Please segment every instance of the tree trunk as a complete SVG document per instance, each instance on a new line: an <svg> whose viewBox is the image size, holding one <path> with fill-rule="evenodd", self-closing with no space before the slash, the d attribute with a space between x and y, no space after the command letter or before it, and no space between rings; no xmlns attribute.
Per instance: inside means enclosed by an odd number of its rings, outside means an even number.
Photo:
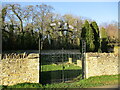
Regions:
<svg viewBox="0 0 120 90"><path fill-rule="evenodd" d="M23 22L21 18L15 10L13 5L12 7L12 10L16 16L17 16L20 21L20 32L24 33L23 32Z"/></svg>

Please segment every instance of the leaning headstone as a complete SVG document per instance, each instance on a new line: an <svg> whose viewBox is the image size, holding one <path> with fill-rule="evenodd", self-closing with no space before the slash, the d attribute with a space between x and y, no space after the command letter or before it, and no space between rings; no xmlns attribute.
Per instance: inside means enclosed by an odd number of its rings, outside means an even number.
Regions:
<svg viewBox="0 0 120 90"><path fill-rule="evenodd" d="M82 61L81 60L77 60L77 66L83 67L82 66Z"/></svg>
<svg viewBox="0 0 120 90"><path fill-rule="evenodd" d="M72 58L69 58L69 63L72 64Z"/></svg>

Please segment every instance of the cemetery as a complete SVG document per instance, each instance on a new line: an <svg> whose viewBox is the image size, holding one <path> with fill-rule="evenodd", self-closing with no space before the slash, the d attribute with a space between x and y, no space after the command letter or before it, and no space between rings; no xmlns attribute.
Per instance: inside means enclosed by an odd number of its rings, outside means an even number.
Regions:
<svg viewBox="0 0 120 90"><path fill-rule="evenodd" d="M118 83L118 76L120 75L119 71L119 60L120 42L117 35L113 35L108 31L112 28L117 28L116 24L109 25L105 27L98 26L97 22L87 19L83 19L75 17L72 15L67 14L60 16L52 12L53 8L50 6L45 4L37 5L28 5L27 7L23 7L19 4L5 4L1 11L2 15L1 24L2 33L1 37L2 45L2 49L0 53L0 70L1 68L0 77L0 88L29 88L27 87L36 88L86 88L105 85L110 85ZM116 30L115 33L119 31Z"/></svg>

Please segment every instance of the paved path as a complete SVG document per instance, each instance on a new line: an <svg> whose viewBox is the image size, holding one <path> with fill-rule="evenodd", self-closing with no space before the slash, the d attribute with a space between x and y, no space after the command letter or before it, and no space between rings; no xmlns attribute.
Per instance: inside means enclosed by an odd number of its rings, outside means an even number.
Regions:
<svg viewBox="0 0 120 90"><path fill-rule="evenodd" d="M119 86L117 85L105 85L107 86L103 86L93 87L96 88L120 88L120 84Z"/></svg>

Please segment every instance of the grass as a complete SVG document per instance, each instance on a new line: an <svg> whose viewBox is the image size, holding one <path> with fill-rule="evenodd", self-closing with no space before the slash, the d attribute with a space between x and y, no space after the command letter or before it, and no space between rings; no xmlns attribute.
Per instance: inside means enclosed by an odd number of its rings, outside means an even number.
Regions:
<svg viewBox="0 0 120 90"><path fill-rule="evenodd" d="M66 80L75 78L80 75L82 71L81 72L81 67L77 66L74 64L60 63L62 64L56 64L52 63L54 64L42 65L41 68L42 68L41 77L42 84L52 83L50 82L54 83L55 82L63 82L61 81L63 76L62 77L64 71L64 79L68 79ZM64 66L64 70L63 72L63 68Z"/></svg>
<svg viewBox="0 0 120 90"><path fill-rule="evenodd" d="M118 75L110 75L112 76L103 75L105 76L101 76L91 77L88 79L81 80L77 82L70 83L66 83L52 84L48 84L44 87L47 88L86 88L100 86L107 85L111 85L118 84Z"/></svg>
<svg viewBox="0 0 120 90"><path fill-rule="evenodd" d="M11 86L7 86L7 87L4 86L3 88L43 88L43 86L41 84L37 83L22 83L15 85Z"/></svg>
<svg viewBox="0 0 120 90"><path fill-rule="evenodd" d="M7 87L3 86L3 88L45 88L43 89L52 88L87 88L100 86L109 85L117 85L118 83L118 75L102 75L104 76L99 76L91 77L88 79L81 80L70 83L61 83L49 84L43 85L36 83L24 83L11 86L5 86Z"/></svg>
<svg viewBox="0 0 120 90"><path fill-rule="evenodd" d="M54 64L44 65L41 66L43 72L44 71L52 71L59 70L63 70L63 65L64 67L64 69L67 70L73 70L77 69L80 70L82 68L73 64L57 64L59 65L52 63Z"/></svg>

